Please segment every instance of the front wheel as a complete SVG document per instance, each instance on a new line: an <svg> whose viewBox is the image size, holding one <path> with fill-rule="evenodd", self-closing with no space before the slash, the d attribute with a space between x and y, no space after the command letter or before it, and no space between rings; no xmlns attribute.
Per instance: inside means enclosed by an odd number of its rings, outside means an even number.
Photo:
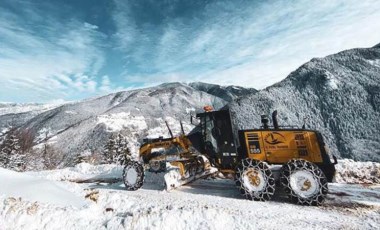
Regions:
<svg viewBox="0 0 380 230"><path fill-rule="evenodd" d="M262 161L255 160L247 158L247 159L242 160L240 164L236 167L236 173L235 177L236 183L242 195L248 199L258 201L265 201L270 200L274 193L275 189L275 180L271 171L268 166L268 164Z"/></svg>
<svg viewBox="0 0 380 230"><path fill-rule="evenodd" d="M283 166L281 172L281 183L289 197L292 202L304 205L320 205L325 198L328 191L327 181L326 177L320 168L314 164L308 161L301 159L293 159Z"/></svg>
<svg viewBox="0 0 380 230"><path fill-rule="evenodd" d="M136 161L128 161L123 171L123 181L127 190L133 191L138 189L143 186L144 174L144 169L143 165Z"/></svg>

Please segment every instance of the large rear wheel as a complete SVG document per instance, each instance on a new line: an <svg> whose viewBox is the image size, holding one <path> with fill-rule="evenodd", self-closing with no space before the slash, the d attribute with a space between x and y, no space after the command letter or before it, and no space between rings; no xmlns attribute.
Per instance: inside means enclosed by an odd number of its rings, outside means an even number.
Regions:
<svg viewBox="0 0 380 230"><path fill-rule="evenodd" d="M292 202L304 205L318 205L322 203L325 198L328 191L328 186L326 177L320 168L316 165L308 161L301 159L293 159L283 166L281 172L281 183L284 187L285 191Z"/></svg>
<svg viewBox="0 0 380 230"><path fill-rule="evenodd" d="M136 161L128 161L123 171L123 181L127 190L133 191L138 189L143 186L144 174L144 170L143 165Z"/></svg>
<svg viewBox="0 0 380 230"><path fill-rule="evenodd" d="M270 200L274 193L275 189L275 180L269 167L267 163L260 161L247 158L247 159L242 160L240 164L236 168L235 180L238 187L243 196L250 200L261 201L265 201Z"/></svg>

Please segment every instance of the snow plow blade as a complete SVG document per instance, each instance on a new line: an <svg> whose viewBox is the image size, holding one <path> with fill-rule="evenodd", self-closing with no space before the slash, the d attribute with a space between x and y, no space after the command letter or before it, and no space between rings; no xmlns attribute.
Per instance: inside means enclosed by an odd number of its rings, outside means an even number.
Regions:
<svg viewBox="0 0 380 230"><path fill-rule="evenodd" d="M195 175L191 176L187 178L181 178L181 174L179 168L172 168L168 170L168 172L164 175L165 187L166 191L169 191L177 188L184 185L192 182L196 180L206 178L206 177L215 173L219 171L215 167Z"/></svg>

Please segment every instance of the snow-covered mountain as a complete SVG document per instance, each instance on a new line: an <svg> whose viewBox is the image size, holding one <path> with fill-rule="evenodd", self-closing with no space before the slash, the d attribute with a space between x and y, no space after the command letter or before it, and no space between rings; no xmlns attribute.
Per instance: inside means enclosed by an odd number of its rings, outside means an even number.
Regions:
<svg viewBox="0 0 380 230"><path fill-rule="evenodd" d="M380 44L371 48L362 48L347 50L322 58L314 58L293 72L284 80L257 93L239 99L229 105L235 118L235 125L240 129L260 127L260 114L270 114L273 110L278 109L280 125L297 125L301 127L305 117L309 117L307 124L308 128L320 130L323 134L333 153L339 156L361 160L367 160L380 161Z"/></svg>
<svg viewBox="0 0 380 230"><path fill-rule="evenodd" d="M73 103L68 103L46 111L34 114L30 111L17 114L11 113L0 115L0 131L12 124L18 128L31 130L36 139L37 145L47 142L66 155L73 156L87 150L96 151L101 151L103 146L111 134L122 131L127 137L131 148L135 152L139 141L147 136L168 136L164 120L168 121L175 134L180 132L179 120L183 120L185 130L189 131L194 127L190 125L190 114L202 109L206 105L213 105L217 109L222 107L228 102L223 99L192 87L186 84L178 83L166 83L156 87L115 93L100 97Z"/></svg>
<svg viewBox="0 0 380 230"><path fill-rule="evenodd" d="M23 124L32 118L39 114L44 112L55 108L66 103L67 102L60 102L44 104L40 103L8 103L0 102L0 118L1 116L0 124L4 125L5 124L9 126L19 126ZM1 128L0 131L1 134Z"/></svg>
<svg viewBox="0 0 380 230"><path fill-rule="evenodd" d="M16 114L23 113L32 112L35 114L43 112L59 106L66 103L66 102L61 101L59 102L45 104L39 103L8 103L0 102L0 115L9 114Z"/></svg>
<svg viewBox="0 0 380 230"><path fill-rule="evenodd" d="M284 80L261 91L232 86L221 86L197 82L188 84L180 83L168 83L149 88L115 93L100 97L51 107L39 105L18 105L0 104L0 133L11 125L24 129L30 129L36 137L37 144L48 143L55 145L64 155L73 156L86 150L100 151L111 133L122 131L127 137L132 151L137 151L139 141L146 136L168 136L164 120L168 121L175 134L180 132L179 120L183 120L186 132L194 128L189 122L189 114L202 109L204 105L212 105L217 109L229 104L234 119L236 128L243 129L260 127L260 114L269 114L277 108L279 115L280 125L296 125L301 126L305 117L309 117L306 127L321 130L333 154L346 158L380 161L380 45L372 48L352 49L322 58L315 58L294 71Z"/></svg>

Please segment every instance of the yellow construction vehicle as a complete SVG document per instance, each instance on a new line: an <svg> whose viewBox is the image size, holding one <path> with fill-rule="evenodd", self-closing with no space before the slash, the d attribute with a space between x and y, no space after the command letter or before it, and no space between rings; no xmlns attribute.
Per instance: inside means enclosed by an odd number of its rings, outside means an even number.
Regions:
<svg viewBox="0 0 380 230"><path fill-rule="evenodd" d="M270 200L274 193L277 185L282 186L292 202L309 205L318 205L325 199L328 189L327 183L332 181L335 173L336 157L333 163L330 159L327 147L320 132L303 128L279 126L277 120L277 111L272 113L273 126L268 126L269 120L264 114L261 118L262 125L259 129L235 130L233 127L229 110L212 111L207 109L207 112L201 113L196 116L200 123L188 136L173 137L166 139L160 138L146 141L140 148L140 155L145 166L152 171L165 171L167 161L178 167L181 179L205 172L205 162L223 173L234 174L236 184L241 193L248 199L262 201ZM124 181L127 189L134 190L142 186L144 166L137 162L129 162L126 166L124 172ZM152 150L157 148L165 149L160 153Z"/></svg>

